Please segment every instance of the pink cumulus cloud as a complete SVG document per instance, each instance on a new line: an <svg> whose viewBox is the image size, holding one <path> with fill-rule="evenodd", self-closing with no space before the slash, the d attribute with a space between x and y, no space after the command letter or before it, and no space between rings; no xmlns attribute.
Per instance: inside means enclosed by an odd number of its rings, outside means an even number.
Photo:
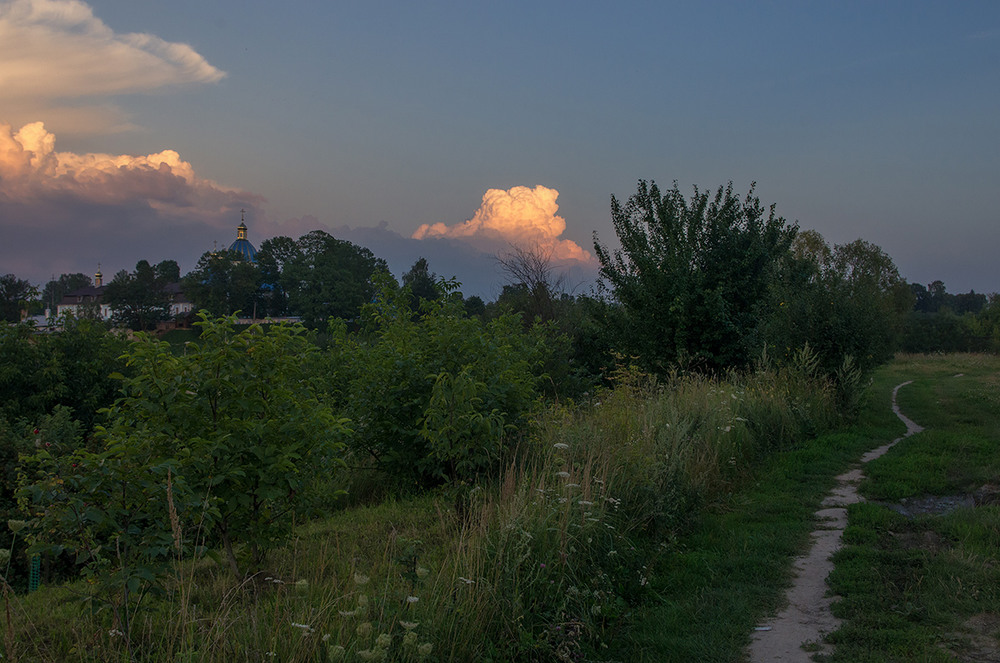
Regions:
<svg viewBox="0 0 1000 663"><path fill-rule="evenodd" d="M533 188L516 186L508 190L490 189L483 195L482 204L472 218L462 223L449 226L443 223L423 224L411 236L418 240L447 238L467 241L481 250L490 251L502 250L510 245L547 253L557 262L574 261L584 263L594 262L591 254L572 240L561 238L566 229L566 220L557 214L559 206L556 201L560 193L555 189L539 185Z"/></svg>

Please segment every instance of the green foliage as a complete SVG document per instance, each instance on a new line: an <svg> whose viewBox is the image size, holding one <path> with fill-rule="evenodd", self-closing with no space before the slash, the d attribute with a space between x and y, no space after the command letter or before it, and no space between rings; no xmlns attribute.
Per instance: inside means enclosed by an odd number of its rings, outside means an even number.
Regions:
<svg viewBox="0 0 1000 663"><path fill-rule="evenodd" d="M145 259L137 262L135 272L119 271L108 285L103 296L103 301L111 307L113 320L117 323L134 330L147 330L153 328L157 322L164 321L170 318L170 298L164 287L169 283L166 276L171 273L170 267L162 264L155 267L151 266Z"/></svg>
<svg viewBox="0 0 1000 663"><path fill-rule="evenodd" d="M429 271L427 260L421 257L414 264L409 271L402 276L402 286L410 288L411 298L411 307L415 310L419 309L420 301L437 299L441 294L436 284L438 279L437 275Z"/></svg>
<svg viewBox="0 0 1000 663"><path fill-rule="evenodd" d="M29 281L17 278L13 273L0 276L0 321L12 323L18 323L22 318L22 314L28 310L29 303L37 297L38 291Z"/></svg>
<svg viewBox="0 0 1000 663"><path fill-rule="evenodd" d="M0 414L12 423L24 419L36 422L58 405L68 406L88 431L100 408L113 402L118 384L109 376L112 372L125 370L124 362L120 357L126 346L124 337L107 331L102 323L88 319L76 319L71 316L63 316L59 331L37 335L30 325L0 325Z"/></svg>
<svg viewBox="0 0 1000 663"><path fill-rule="evenodd" d="M397 290L389 277L382 277L377 300L362 309L360 336L348 336L342 321L331 325L332 344L328 355L331 392L358 427L351 444L357 455L370 458L391 475L424 484L469 479L493 466L509 443L511 432L522 428L537 399L541 365L548 353L545 329L523 330L519 316L505 315L488 322L466 316L461 298L454 293L454 284L444 283L441 298L423 301L417 314L411 309L408 289Z"/></svg>
<svg viewBox="0 0 1000 663"><path fill-rule="evenodd" d="M195 269L184 277L184 292L194 304L197 309L204 309L217 316L232 314L239 311L248 316L256 310L260 279L259 270L254 264L243 260L241 255L234 251L207 252L202 255Z"/></svg>
<svg viewBox="0 0 1000 663"><path fill-rule="evenodd" d="M918 284L910 284L916 298L913 310L905 319L899 348L906 352L1000 352L1000 298L995 294L988 297L973 292L956 295L947 292L942 282L936 281L925 288Z"/></svg>
<svg viewBox="0 0 1000 663"><path fill-rule="evenodd" d="M264 242L258 255L264 287L262 294L270 313L277 314L284 308L291 313L299 315L308 326L316 328L324 325L331 316L351 320L357 317L362 305L371 301L376 290L372 279L377 272L388 271L387 263L367 249L317 230L304 235L294 242L288 237L277 237Z"/></svg>
<svg viewBox="0 0 1000 663"><path fill-rule="evenodd" d="M624 354L638 356L643 365L662 374L677 361L703 368L715 369L747 365L759 348L759 324L772 308L770 286L785 260L797 229L775 214L774 206L766 211L751 189L743 200L733 193L732 185L718 189L714 196L696 189L688 202L676 186L662 194L656 184L639 181L638 190L624 205L612 196L612 221L622 248L613 251L595 239L595 250L601 263L600 274L607 282L612 297L621 307L613 332L616 346Z"/></svg>
<svg viewBox="0 0 1000 663"><path fill-rule="evenodd" d="M776 359L788 359L796 349L808 344L820 356L820 366L826 375L834 376L848 356L858 369L867 374L892 357L904 315L912 303L910 289L900 277L891 258L876 245L860 240L830 248L816 231L805 231L796 238L791 259L773 288L779 302L767 319L767 342Z"/></svg>
<svg viewBox="0 0 1000 663"><path fill-rule="evenodd" d="M222 545L234 574L240 574L237 546L244 543L253 566L259 569L269 549L285 540L315 478L337 468L347 424L319 400L313 372L317 350L302 327L274 325L265 330L256 325L236 334L233 318L213 320L201 314L201 339L182 356L173 356L167 344L144 337L132 345L126 356L133 375L123 379L122 396L107 413L107 426L98 429L101 452L78 451L57 469L67 505L80 500L93 503L89 510L70 509L64 515L38 509L58 497L49 477L44 454L34 460L40 468L26 488L39 519L36 529L39 540L62 546L78 531L88 531L102 547L114 544L93 531L96 522L143 522L143 539L132 542L136 562L123 558L116 572L127 570L126 560L155 575L161 568L149 565L163 556L162 541L172 538L181 546L179 528L194 527L187 540ZM166 490L165 474L172 472L177 521L163 527L164 500L153 497L152 490ZM121 490L121 501L104 506L87 495ZM75 544L79 555L85 542ZM109 466L107 473L95 468Z"/></svg>

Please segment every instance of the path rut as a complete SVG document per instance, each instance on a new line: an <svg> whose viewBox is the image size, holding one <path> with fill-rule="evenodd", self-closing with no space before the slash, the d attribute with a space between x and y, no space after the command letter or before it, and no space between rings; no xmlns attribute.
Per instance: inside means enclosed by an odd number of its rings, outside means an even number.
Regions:
<svg viewBox="0 0 1000 663"><path fill-rule="evenodd" d="M841 546L841 538L847 523L847 506L862 501L856 488L864 476L860 465L837 477L837 485L824 500L815 515L817 527L812 534L813 544L808 553L794 562L795 574L794 581L786 596L788 607L774 618L755 630L749 651L751 663L810 663L815 653L832 653L832 647L822 641L824 636L839 627L840 621L831 614L833 598L827 595L826 578L833 569L831 557ZM905 435L864 454L861 459L862 465L881 456L903 439L924 429L901 413L897 403L897 395L900 388L913 382L907 381L896 386L892 393L892 410L908 428ZM805 651L802 646L809 646L811 651Z"/></svg>

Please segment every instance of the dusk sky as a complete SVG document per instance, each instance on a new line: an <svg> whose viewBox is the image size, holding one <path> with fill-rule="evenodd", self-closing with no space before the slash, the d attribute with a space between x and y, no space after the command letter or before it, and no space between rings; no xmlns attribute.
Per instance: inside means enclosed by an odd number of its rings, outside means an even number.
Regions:
<svg viewBox="0 0 1000 663"><path fill-rule="evenodd" d="M910 282L944 281L950 292L1000 291L1000 211L995 180L1000 173L1000 2L970 2L348 2L0 0L0 270L40 284L63 272L132 269L138 260L176 259L187 273L204 251L231 243L244 208L251 242L320 229L366 246L389 262L397 277L422 255L434 272L466 282L466 292L494 298L502 280L489 256L511 244L543 247L572 269L570 282L585 291L594 269L593 234L614 245L609 196L629 197L639 179L712 189L731 180L740 193L756 180L758 197L791 222L819 231L831 244L863 238L883 247Z"/></svg>

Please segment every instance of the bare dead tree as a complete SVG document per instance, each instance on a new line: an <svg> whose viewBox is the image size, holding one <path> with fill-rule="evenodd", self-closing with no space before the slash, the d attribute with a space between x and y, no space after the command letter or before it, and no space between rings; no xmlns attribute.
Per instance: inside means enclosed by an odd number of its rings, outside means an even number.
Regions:
<svg viewBox="0 0 1000 663"><path fill-rule="evenodd" d="M555 316L555 300L559 298L564 290L565 274L554 275L555 269L552 259L552 248L545 249L538 246L531 248L516 245L512 245L509 249L496 255L496 259L501 269L510 280L512 285L524 287L528 300L525 313L531 318L538 316L545 320L552 320Z"/></svg>

